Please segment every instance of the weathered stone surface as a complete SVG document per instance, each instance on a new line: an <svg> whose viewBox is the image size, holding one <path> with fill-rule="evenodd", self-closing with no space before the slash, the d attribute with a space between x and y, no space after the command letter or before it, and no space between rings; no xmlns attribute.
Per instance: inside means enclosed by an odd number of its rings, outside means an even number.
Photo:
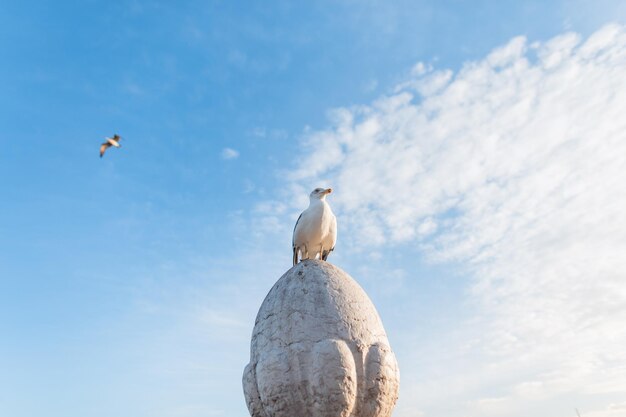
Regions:
<svg viewBox="0 0 626 417"><path fill-rule="evenodd" d="M243 387L250 414L254 417L389 417L396 402L399 385L398 366L380 319L372 303L361 287L346 273L329 263L315 260L305 260L292 268L283 275L269 292L258 313L252 337L250 363L244 368Z"/></svg>

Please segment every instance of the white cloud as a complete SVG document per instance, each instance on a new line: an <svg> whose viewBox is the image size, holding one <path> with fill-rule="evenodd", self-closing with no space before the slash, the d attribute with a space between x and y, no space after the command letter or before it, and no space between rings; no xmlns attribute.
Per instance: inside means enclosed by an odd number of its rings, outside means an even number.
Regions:
<svg viewBox="0 0 626 417"><path fill-rule="evenodd" d="M585 40L570 32L546 42L530 45L520 36L479 61L466 63L457 73L416 66L410 78L391 94L369 105L335 110L331 115L332 126L324 131L306 131L304 157L290 175L293 190L308 189L307 185L324 182L335 187L334 207L343 228L342 238L351 251L362 249L361 241L369 245L406 244L417 246L433 260L463 264L473 277L470 297L480 305L480 317L473 317L464 342L477 363L462 370L450 370L448 380L442 377L441 384L465 386L457 380L473 381L483 392L470 399L464 390L448 391L447 402L470 404L457 409L459 415L484 415L486 409L497 410L498 416L523 416L529 404L548 404L559 396L576 394L581 398L613 398L592 415L610 416L609 403L620 403L626 390L626 185L626 33L624 26L608 25ZM429 401L417 399L413 405L429 416ZM434 383L414 377L416 389L426 389ZM552 415L547 411L537 417Z"/></svg>
<svg viewBox="0 0 626 417"><path fill-rule="evenodd" d="M236 150L231 148L224 148L221 153L221 158L225 160L229 160L238 158L240 153Z"/></svg>
<svg viewBox="0 0 626 417"><path fill-rule="evenodd" d="M608 408L610 410L626 410L626 402L624 402L620 404L610 404Z"/></svg>

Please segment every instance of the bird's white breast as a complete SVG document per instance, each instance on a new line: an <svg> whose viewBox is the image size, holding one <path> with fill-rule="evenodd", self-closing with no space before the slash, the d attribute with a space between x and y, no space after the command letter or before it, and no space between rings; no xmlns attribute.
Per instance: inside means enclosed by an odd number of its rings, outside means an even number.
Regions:
<svg viewBox="0 0 626 417"><path fill-rule="evenodd" d="M305 245L311 250L324 243L325 249L331 249L334 244L334 237L331 232L335 221L335 217L327 202L319 201L311 204L303 213L297 225L294 235L294 245L298 247Z"/></svg>

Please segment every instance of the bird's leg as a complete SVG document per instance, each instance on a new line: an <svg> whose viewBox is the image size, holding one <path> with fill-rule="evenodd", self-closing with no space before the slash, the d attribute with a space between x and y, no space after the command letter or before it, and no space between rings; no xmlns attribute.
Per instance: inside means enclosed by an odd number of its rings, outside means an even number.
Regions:
<svg viewBox="0 0 626 417"><path fill-rule="evenodd" d="M293 266L295 266L298 262L298 249L295 245L293 248Z"/></svg>

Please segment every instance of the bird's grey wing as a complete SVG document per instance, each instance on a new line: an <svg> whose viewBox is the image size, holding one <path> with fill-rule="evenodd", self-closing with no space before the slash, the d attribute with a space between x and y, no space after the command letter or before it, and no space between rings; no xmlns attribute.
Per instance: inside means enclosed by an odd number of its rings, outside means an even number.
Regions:
<svg viewBox="0 0 626 417"><path fill-rule="evenodd" d="M330 234L332 238L332 246L330 250L330 251L334 250L337 238L337 221L336 216L333 215L333 218L330 227Z"/></svg>
<svg viewBox="0 0 626 417"><path fill-rule="evenodd" d="M326 262L329 255L334 249L334 247L329 250L327 250L323 251L322 256L322 260Z"/></svg>
<svg viewBox="0 0 626 417"><path fill-rule="evenodd" d="M337 221L335 216L333 214L333 217L330 228L330 233L332 241L332 245L330 249L327 252L326 250L324 255L322 258L325 262L332 251L334 251L337 239Z"/></svg>
<svg viewBox="0 0 626 417"><path fill-rule="evenodd" d="M100 156L101 158L104 154L107 148L111 146L109 143L102 143L100 149Z"/></svg>
<svg viewBox="0 0 626 417"><path fill-rule="evenodd" d="M303 213L301 213L296 222L294 226L292 237L292 248L295 244L295 233L299 222L302 217Z"/></svg>

